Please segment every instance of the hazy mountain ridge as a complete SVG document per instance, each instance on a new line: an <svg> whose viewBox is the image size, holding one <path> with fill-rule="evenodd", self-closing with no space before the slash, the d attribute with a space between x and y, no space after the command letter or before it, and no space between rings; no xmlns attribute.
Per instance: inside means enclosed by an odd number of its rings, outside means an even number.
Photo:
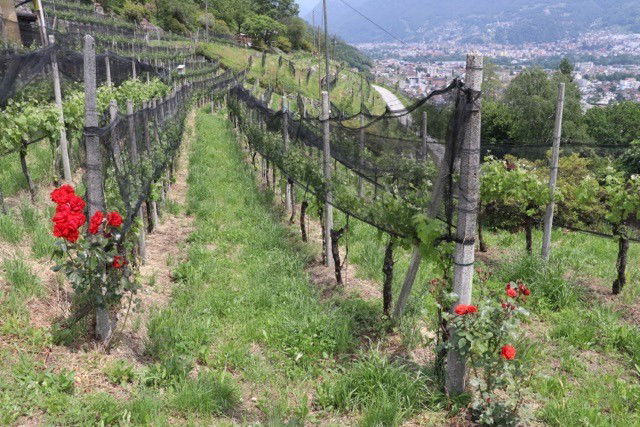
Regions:
<svg viewBox="0 0 640 427"><path fill-rule="evenodd" d="M409 41L432 41L440 39L468 41L493 41L511 43L555 41L562 38L573 37L585 32L604 29L640 32L640 3L636 0L541 0L534 2L527 0L452 0L445 2L434 0L351 0L349 3L402 39ZM365 20L339 0L329 0L329 23L331 31L351 42L392 41L392 38ZM315 8L316 25L321 23L320 5ZM306 17L311 23L311 13Z"/></svg>

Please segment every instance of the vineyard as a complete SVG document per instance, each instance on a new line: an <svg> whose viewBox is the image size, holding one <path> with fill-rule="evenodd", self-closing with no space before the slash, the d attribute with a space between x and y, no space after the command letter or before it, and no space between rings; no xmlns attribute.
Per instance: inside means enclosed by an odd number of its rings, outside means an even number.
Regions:
<svg viewBox="0 0 640 427"><path fill-rule="evenodd" d="M502 110L487 88L488 66L479 55L468 56L466 74L399 111L389 109L366 74L333 59L327 71L317 52L252 49L226 32L187 35L146 28L78 2L46 0L37 26L21 29L23 47L8 44L0 50L0 421L9 425L246 425L631 425L640 424L640 313L638 309L640 184L637 145L577 138L571 82L558 78L549 133L511 128L522 140L505 137L503 118L518 113Z"/></svg>

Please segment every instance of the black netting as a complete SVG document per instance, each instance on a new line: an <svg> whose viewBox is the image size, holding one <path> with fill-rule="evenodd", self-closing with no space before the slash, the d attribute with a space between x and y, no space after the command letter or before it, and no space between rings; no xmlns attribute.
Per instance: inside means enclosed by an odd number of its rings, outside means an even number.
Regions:
<svg viewBox="0 0 640 427"><path fill-rule="evenodd" d="M323 126L329 123L331 152L336 177L331 185L342 185L331 203L339 209L386 232L402 237L416 237L412 218L417 214L424 213L431 200L431 194L439 175L454 176L458 147L463 137L460 131L466 118L466 112L471 102L462 84L457 81L445 89L434 93L405 112L409 114L439 96L446 96L449 108L447 114L449 125L440 140L430 136L417 137L412 129L397 125L399 113L387 110L383 115L373 116L365 112L347 118L334 108L328 121L270 109L263 99L259 99L242 87L232 88L231 95L238 105L232 106L240 125L244 127L252 148L277 165L288 178L321 199L325 187L320 170L323 145ZM291 145L307 159L296 164L278 149L278 137L275 144L269 144L269 137L260 136L263 132L254 129L264 127L275 135L283 132L285 119ZM452 225L456 193L453 179L448 179L443 190L446 194L436 209L439 218ZM379 206L379 209L364 208L363 205ZM447 161L445 153L448 148L451 160ZM298 107L299 112L306 110L303 105Z"/></svg>
<svg viewBox="0 0 640 427"><path fill-rule="evenodd" d="M55 35L55 43L33 50L24 52L13 49L0 50L0 107L5 106L8 100L15 96L27 86L37 81L51 81L50 66L53 57L57 60L61 78L73 82L83 82L83 52L84 36L80 34L66 34L49 29L49 34ZM220 68L219 62L197 59L190 53L182 58L174 57L172 61L161 61L156 58L148 61L142 60L135 56L123 56L110 50L113 44L96 39L96 75L98 85L106 84L109 76L112 84L117 85L135 76L139 78L149 78L156 77L167 83L180 80L191 79L213 74ZM151 52L162 52L164 47L150 47ZM180 73L175 69L178 64L185 65ZM148 47L139 46L139 53L146 52ZM171 49L165 53L171 54ZM38 32L33 34L40 37Z"/></svg>
<svg viewBox="0 0 640 427"><path fill-rule="evenodd" d="M147 107L135 111L131 114L117 114L110 118L110 123L97 131L101 145L104 147L106 155L105 172L106 184L116 188L122 210L127 214L123 230L127 231L138 214L143 203L151 198L155 186L163 176L172 170L177 151L183 138L184 123L190 102L195 94L209 97L226 92L231 87L236 86L243 75L235 75L229 71L219 76L182 85L165 98L152 101Z"/></svg>

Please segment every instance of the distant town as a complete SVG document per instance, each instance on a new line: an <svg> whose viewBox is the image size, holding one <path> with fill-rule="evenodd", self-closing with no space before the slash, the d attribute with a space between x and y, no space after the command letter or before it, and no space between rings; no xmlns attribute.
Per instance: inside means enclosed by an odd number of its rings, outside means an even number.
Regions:
<svg viewBox="0 0 640 427"><path fill-rule="evenodd" d="M507 45L492 43L463 43L449 40L431 44L421 43L408 44L394 43L370 43L358 45L361 50L375 59L372 71L377 80L397 88L411 96L423 96L434 89L443 87L454 77L464 73L464 55L469 52L479 52L492 60L497 66L498 76L505 86L526 67L539 66L550 71L555 70L562 57L568 57L574 65L574 80L580 89L584 109L626 100L640 102L640 34L616 34L603 32L585 34L578 39L547 43L515 45Z"/></svg>

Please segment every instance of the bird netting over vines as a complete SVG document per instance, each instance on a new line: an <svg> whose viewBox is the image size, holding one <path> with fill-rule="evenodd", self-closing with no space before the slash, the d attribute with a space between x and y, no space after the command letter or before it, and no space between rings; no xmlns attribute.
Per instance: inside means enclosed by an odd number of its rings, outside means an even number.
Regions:
<svg viewBox="0 0 640 427"><path fill-rule="evenodd" d="M55 35L55 42L35 50L19 51L12 49L0 49L0 107L4 107L10 98L20 96L22 90L26 91L25 97L34 89L27 87L41 82L47 84L51 83L50 66L53 59L57 60L61 78L67 81L83 82L83 35L63 33L48 28L49 35ZM142 60L133 57L123 56L111 51L112 43L96 38L96 54L97 81L99 85L105 84L108 79L116 86L135 75L140 78L157 77L167 83L181 78L171 69ZM219 63L212 61L188 61L184 64L189 71L189 78L214 73L219 67ZM34 29L34 37L39 37L39 32ZM139 55L148 47L140 47ZM24 30L23 35L30 30Z"/></svg>
<svg viewBox="0 0 640 427"><path fill-rule="evenodd" d="M456 80L448 87L433 93L401 113L387 110L384 114L376 116L363 112L351 117L345 117L334 110L329 120L331 155L334 163L332 180L329 185L333 195L332 204L341 211L394 235L415 238L415 216L426 212L430 202L439 204L433 209L445 223L452 224L456 192L455 171L464 137L462 130L473 102L473 97L461 81ZM326 188L322 173L323 128L325 121L318 118L311 118L271 109L248 90L239 86L231 91L231 111L248 137L249 146L275 164L289 179L298 184L315 197L322 199ZM396 127L397 118L408 114L429 103L434 105L437 97L439 104L448 105L450 112L448 122L440 138L431 137L410 139L411 130ZM446 196L431 200L440 176L441 190ZM283 148L282 137L285 120L290 143L289 147ZM386 129L387 136L372 133Z"/></svg>
<svg viewBox="0 0 640 427"><path fill-rule="evenodd" d="M381 115L372 115L364 108L357 115L345 116L333 106L330 121L331 157L344 168L334 166L333 188L334 204L338 209L395 235L414 236L414 215L424 212L431 201L433 186L442 167L448 168L443 204L437 210L439 218L448 224L450 234L458 194L457 172L466 112L471 102L462 82L455 80L451 85L430 95L402 111L387 111ZM559 175L554 199L556 203L554 226L610 237L640 240L639 214L640 180L629 169L640 161L639 147L595 144L563 140L560 145ZM481 194L478 214L481 225L513 231L524 230L530 245L531 231L541 224L550 201L549 180L552 144L549 140L536 145L482 140L481 146ZM274 110L242 86L231 91L236 102L234 113L243 127L252 148L272 161L292 180L298 183L310 193L321 197L324 191L321 169L323 140L322 136L323 120ZM285 155L282 139L274 135L281 133L285 114L291 146ZM419 115L425 111L429 112L429 130L423 139ZM410 125L401 124L398 118L414 114ZM271 131L271 137L260 131L261 126Z"/></svg>
<svg viewBox="0 0 640 427"><path fill-rule="evenodd" d="M231 87L235 86L242 78L242 74L234 75L230 70L218 76L184 84L164 98L150 103L130 114L116 114L111 117L109 124L96 130L100 142L104 149L106 185L115 187L116 191L106 194L119 194L119 200L115 201L127 215L124 227L124 232L131 226L144 201L157 198L159 193L158 184L165 173L169 173L183 137L185 118L192 99L198 97L224 94Z"/></svg>

